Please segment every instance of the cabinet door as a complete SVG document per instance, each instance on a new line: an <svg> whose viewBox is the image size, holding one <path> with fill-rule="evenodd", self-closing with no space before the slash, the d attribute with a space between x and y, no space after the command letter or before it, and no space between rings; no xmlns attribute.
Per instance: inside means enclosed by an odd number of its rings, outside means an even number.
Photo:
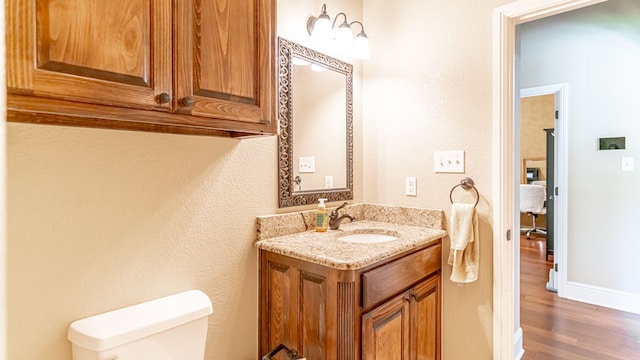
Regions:
<svg viewBox="0 0 640 360"><path fill-rule="evenodd" d="M274 0L182 0L174 2L176 16L175 23L175 64L177 112L249 124L249 128L263 127L266 131L275 132L272 103L275 84L274 56L275 46L274 34L275 4Z"/></svg>
<svg viewBox="0 0 640 360"><path fill-rule="evenodd" d="M420 360L433 360L440 359L440 316L441 312L440 307L440 275L431 277L431 278L417 285L410 291L411 297L410 307L411 317L411 359Z"/></svg>
<svg viewBox="0 0 640 360"><path fill-rule="evenodd" d="M162 103L171 97L171 0L7 0L7 84L10 92L29 94L74 101L148 109L170 109L170 102Z"/></svg>
<svg viewBox="0 0 640 360"><path fill-rule="evenodd" d="M298 334L299 338L299 342L298 351L308 359L326 359L330 358L327 349L329 342L328 330L332 329L330 315L333 315L328 308L328 299L329 295L328 282L325 274L317 274L305 271L300 271L300 285L298 294L299 304Z"/></svg>
<svg viewBox="0 0 640 360"><path fill-rule="evenodd" d="M394 298L363 315L362 326L362 360L369 360L382 359L389 360L409 360L409 345L410 313L409 299L408 294L405 293Z"/></svg>
<svg viewBox="0 0 640 360"><path fill-rule="evenodd" d="M266 260L262 254L263 273L261 277L261 317L262 337L260 343L261 356L267 353L281 343L294 349L297 345L297 322L298 314L296 305L298 301L297 296L298 273L296 268L282 262ZM286 359L284 355L280 354L276 359Z"/></svg>

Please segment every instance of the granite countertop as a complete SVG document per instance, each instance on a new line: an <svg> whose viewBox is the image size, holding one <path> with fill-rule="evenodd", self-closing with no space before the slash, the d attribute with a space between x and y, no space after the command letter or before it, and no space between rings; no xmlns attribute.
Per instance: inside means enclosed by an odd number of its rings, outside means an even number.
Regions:
<svg viewBox="0 0 640 360"><path fill-rule="evenodd" d="M368 220L360 220L341 224L340 230L327 230L327 232L317 232L310 230L288 235L273 237L257 241L255 246L260 249L323 265L342 270L358 269L418 247L427 245L447 235L446 230ZM338 237L352 233L368 233L384 233L398 237L398 239L386 242L372 243L352 243L339 240Z"/></svg>

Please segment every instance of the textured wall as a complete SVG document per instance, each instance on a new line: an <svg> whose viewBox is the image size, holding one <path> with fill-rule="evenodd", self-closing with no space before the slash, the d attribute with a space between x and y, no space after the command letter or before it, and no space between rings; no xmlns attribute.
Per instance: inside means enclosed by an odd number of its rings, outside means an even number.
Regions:
<svg viewBox="0 0 640 360"><path fill-rule="evenodd" d="M546 133L543 129L554 128L554 95L542 95L522 98L520 102L520 164L523 164L522 159L546 158ZM544 159L540 161L532 161L529 166L539 167L541 180L546 179L546 163ZM526 181L524 164L521 173L522 182Z"/></svg>
<svg viewBox="0 0 640 360"><path fill-rule="evenodd" d="M443 359L491 359L492 352L492 207L492 10L510 1L466 1L364 0L364 15L372 49L372 59L365 64L364 100L364 198L369 202L445 209L446 215L450 215L449 191L465 175L474 179L481 198L478 208L480 219L481 254L479 280L475 283L459 287L449 281L450 267L445 265L443 273L444 295ZM433 170L433 153L440 150L465 150L466 174L435 174ZM417 197L404 196L405 176L417 176ZM455 201L474 201L464 198L464 191L457 190ZM449 241L445 238L443 256L448 256Z"/></svg>
<svg viewBox="0 0 640 360"><path fill-rule="evenodd" d="M227 139L21 124L8 124L8 195L9 359L70 359L70 345L65 338L68 325L76 319L193 288L205 290L213 302L207 347L207 359L244 359L255 358L257 338L257 271L256 252L253 246L255 216L274 211L276 205L275 136L241 141Z"/></svg>
<svg viewBox="0 0 640 360"><path fill-rule="evenodd" d="M257 359L258 298L257 253L254 248L256 216L298 209L277 209L277 136L243 140L23 124L9 124L7 134L8 182L8 350L10 359L31 360L69 360L71 356L66 331L73 320L192 288L204 290L213 302L213 313L210 317L206 359ZM305 41L306 17L319 14L322 2L299 5L300 1L279 1L278 32L293 40ZM361 69L354 80L355 159L354 178L355 202L362 202L361 75ZM363 4L357 1L342 5L342 11L360 12Z"/></svg>

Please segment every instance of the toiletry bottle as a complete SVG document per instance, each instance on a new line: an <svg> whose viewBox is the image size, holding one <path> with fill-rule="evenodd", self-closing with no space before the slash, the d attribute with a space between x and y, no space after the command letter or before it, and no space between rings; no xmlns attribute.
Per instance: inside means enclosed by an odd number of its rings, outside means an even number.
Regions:
<svg viewBox="0 0 640 360"><path fill-rule="evenodd" d="M318 199L319 203L316 212L316 232L326 232L328 227L329 216L329 212L327 210L324 202L328 199L321 198Z"/></svg>

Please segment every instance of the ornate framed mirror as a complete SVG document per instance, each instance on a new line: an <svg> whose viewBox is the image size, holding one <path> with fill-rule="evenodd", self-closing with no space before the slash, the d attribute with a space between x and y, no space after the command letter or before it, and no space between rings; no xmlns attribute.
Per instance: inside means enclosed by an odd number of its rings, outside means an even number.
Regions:
<svg viewBox="0 0 640 360"><path fill-rule="evenodd" d="M282 38L278 38L278 101L279 139L279 207L284 207L313 204L320 198L325 198L329 201L353 200L353 121L352 116L353 104L353 65Z"/></svg>

